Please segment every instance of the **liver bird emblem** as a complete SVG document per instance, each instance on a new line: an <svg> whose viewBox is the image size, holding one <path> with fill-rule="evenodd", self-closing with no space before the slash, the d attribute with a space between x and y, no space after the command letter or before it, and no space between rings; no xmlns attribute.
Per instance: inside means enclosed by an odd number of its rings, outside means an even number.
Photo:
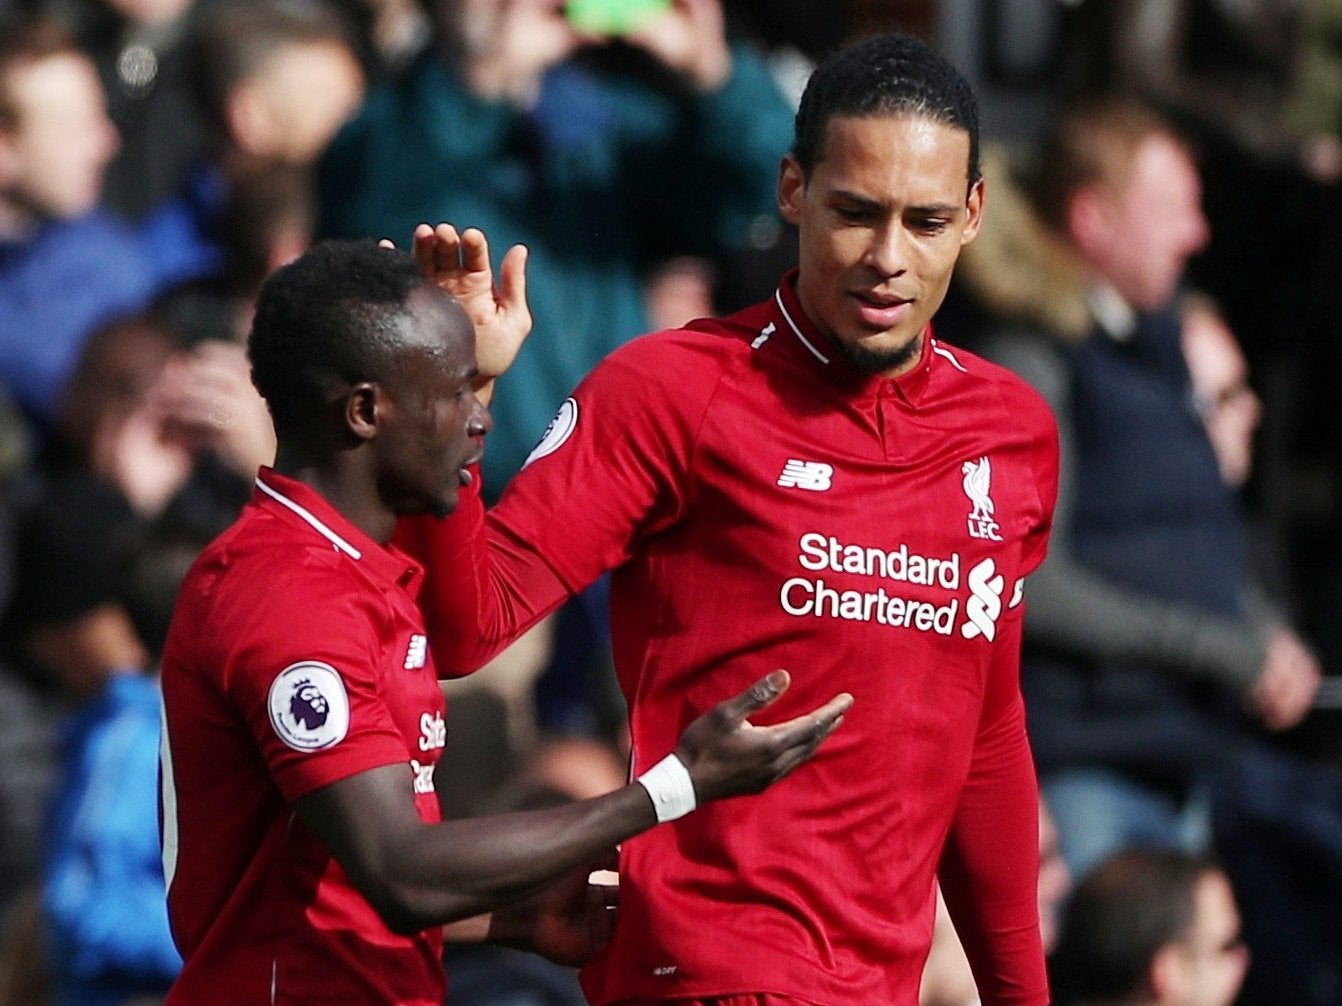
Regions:
<svg viewBox="0 0 1342 1006"><path fill-rule="evenodd" d="M965 461L962 465L964 491L974 507L969 519L977 521L991 521L994 514L994 504L990 497L991 467L987 455L975 461Z"/></svg>

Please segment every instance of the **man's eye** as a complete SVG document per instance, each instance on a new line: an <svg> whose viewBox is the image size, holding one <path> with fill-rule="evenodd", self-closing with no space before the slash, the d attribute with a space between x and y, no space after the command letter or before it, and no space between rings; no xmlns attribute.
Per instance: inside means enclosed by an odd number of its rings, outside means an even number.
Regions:
<svg viewBox="0 0 1342 1006"><path fill-rule="evenodd" d="M946 230L949 225L949 220L942 218L928 218L912 221L911 228L920 233L932 235L938 234Z"/></svg>

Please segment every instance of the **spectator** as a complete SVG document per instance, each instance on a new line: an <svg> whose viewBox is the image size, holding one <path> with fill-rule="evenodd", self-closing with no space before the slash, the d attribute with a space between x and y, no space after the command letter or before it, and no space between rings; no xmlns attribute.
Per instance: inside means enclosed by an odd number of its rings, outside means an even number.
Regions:
<svg viewBox="0 0 1342 1006"><path fill-rule="evenodd" d="M321 182L322 234L373 238L405 234L422 220L447 220L483 229L499 248L524 243L529 249L529 292L539 331L510 372L511 394L500 399L485 472L490 494L498 493L521 464L563 397L601 356L646 328L641 282L648 269L667 255L711 252L745 242L752 220L775 217L770 183L788 140L789 110L761 61L746 48L727 45L720 0L674 0L667 11L622 40L669 80L653 89L627 75L595 74L574 60L587 39L568 25L560 4L545 0L432 0L436 45L397 80L377 89L325 158Z"/></svg>
<svg viewBox="0 0 1342 1006"><path fill-rule="evenodd" d="M68 388L62 424L47 441L22 517L16 595L7 626L45 685L76 711L47 752L60 760L60 776L44 798L50 805L43 837L43 907L53 1002L73 1006L113 1006L165 992L180 963L168 931L154 802L160 703L152 672L182 571L207 538L234 516L246 491L222 459L252 466L270 446L249 432L248 418L268 425L243 368L240 347L201 346L188 353L178 350L170 328L145 315L110 324L88 341ZM6 775L25 768L5 761Z"/></svg>
<svg viewBox="0 0 1342 1006"><path fill-rule="evenodd" d="M1049 963L1058 1006L1230 1006L1236 999L1248 961L1231 884L1224 872L1211 861L1177 851L1129 850L1104 861L1078 883L1064 910L1059 943Z"/></svg>
<svg viewBox="0 0 1342 1006"><path fill-rule="evenodd" d="M1196 168L1187 148L1162 120L1125 101L1099 101L1070 110L1040 153L1032 207L1017 205L1019 226L994 232L967 258L965 274L993 317L983 351L1021 373L1048 399L1059 419L1063 470L1051 556L1032 580L1023 685L1042 787L1057 820L1068 865L1077 876L1111 852L1132 843L1207 847L1206 792L1212 778L1236 749L1241 703L1271 730L1287 729L1305 716L1319 681L1319 666L1305 645L1253 586L1245 527L1232 489L1226 485L1197 411L1180 343L1180 285L1185 263L1208 239Z"/></svg>
<svg viewBox="0 0 1342 1006"><path fill-rule="evenodd" d="M155 677L127 672L111 680L66 726L61 739L63 770L57 786L46 836L43 906L48 937L47 960L51 978L53 1006L144 1006L161 1001L181 965L169 931L156 815L156 786L160 733L161 697Z"/></svg>
<svg viewBox="0 0 1342 1006"><path fill-rule="evenodd" d="M304 167L266 163L231 179L211 231L211 258L218 255L218 271L172 287L155 302L155 310L170 323L184 344L191 345L204 340L242 344L250 323L256 295L268 273L299 256L311 244L315 227L315 207L310 174Z"/></svg>
<svg viewBox="0 0 1342 1006"><path fill-rule="evenodd" d="M106 114L104 98L93 65L59 24L39 18L24 18L0 24L0 380L30 418L48 427L54 420L62 391L88 336L101 324L145 305L156 290L148 261L134 235L97 208L106 164L118 146L116 133Z"/></svg>
<svg viewBox="0 0 1342 1006"><path fill-rule="evenodd" d="M57 5L66 8L82 49L93 58L108 98L109 112L123 142L108 167L104 199L109 209L126 219L138 223L184 186L192 166L206 150L207 128L194 83L198 68L193 51L193 34L200 15L219 0L58 0Z"/></svg>
<svg viewBox="0 0 1342 1006"><path fill-rule="evenodd" d="M298 175L305 190L313 186L309 171L334 134L359 104L364 91L364 78L345 24L318 0L248 0L244 3L220 5L199 16L192 50L203 116L209 128L209 144L177 195L160 206L144 224L145 236L159 272L171 282L229 274L238 266L226 257L232 251L224 231L231 209L282 171ZM294 201L305 208L316 199L309 191L296 193Z"/></svg>
<svg viewBox="0 0 1342 1006"><path fill-rule="evenodd" d="M1073 49L1114 90L1142 95L1173 121L1198 150L1206 211L1215 240L1189 264L1190 281L1215 299L1245 351L1266 411L1250 498L1261 529L1293 551L1292 578L1298 586L1301 622L1322 649L1339 643L1335 613L1342 573L1342 551L1334 531L1342 517L1342 495L1333 489L1342 473L1330 376L1338 372L1342 342L1338 337L1342 263L1342 144L1339 140L1339 88L1338 5L1332 0L1131 0L1076 5L1091 26L1089 42L1079 37ZM1244 283L1245 276L1265 277L1263 283Z"/></svg>
<svg viewBox="0 0 1342 1006"><path fill-rule="evenodd" d="M62 425L47 445L20 531L19 584L9 617L9 629L42 680L79 701L97 696L109 678L154 667L180 576L196 551L235 516L248 491L238 466L251 469L273 451L263 408L249 384L241 347L211 344L180 352L170 329L154 316L137 316L109 325L90 340L72 379Z"/></svg>
<svg viewBox="0 0 1342 1006"><path fill-rule="evenodd" d="M377 88L323 160L319 233L350 237L402 235L424 220L448 220L483 229L499 247L528 246L529 295L540 330L510 370L511 393L497 401L490 450L483 463L488 493L497 495L522 464L565 394L610 350L646 329L645 279L669 255L715 253L746 242L754 220L776 220L771 181L788 140L790 111L764 63L746 46L728 46L721 0L674 0L661 15L616 40L579 34L555 0L430 0L435 43L403 73ZM513 648L463 688L488 688L495 682L539 681L539 716L544 725L593 732L604 730L605 707L587 700L609 684L609 630L602 584L598 584L540 629L554 645L540 655ZM600 68L591 65L598 52L608 58Z"/></svg>

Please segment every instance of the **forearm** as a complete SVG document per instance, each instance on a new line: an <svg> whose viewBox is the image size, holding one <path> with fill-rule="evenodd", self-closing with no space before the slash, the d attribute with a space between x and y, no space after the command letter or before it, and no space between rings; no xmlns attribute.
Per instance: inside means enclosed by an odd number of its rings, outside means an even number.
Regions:
<svg viewBox="0 0 1342 1006"><path fill-rule="evenodd" d="M960 934L985 1006L1028 1004L1039 1006L1048 1002L1037 903L1038 841L1037 791L1032 761L1024 735L1023 714L1018 724L1005 725L1001 736L978 751L938 871L945 899Z"/></svg>
<svg viewBox="0 0 1342 1006"><path fill-rule="evenodd" d="M1024 707L1019 688L1020 617L1018 609L999 626L971 761L938 871L943 895L966 952L985 1006L1044 1006L1048 1000L1041 935L1038 922L1038 791L1033 761L1026 736Z"/></svg>
<svg viewBox="0 0 1342 1006"><path fill-rule="evenodd" d="M617 844L657 823L653 803L642 786L635 783L602 797L571 803L557 808L454 821L417 831L405 849L406 858L418 875L412 883L423 903L419 914L442 921L467 918L531 896L578 866L600 862ZM490 939L501 939L496 920L491 920Z"/></svg>
<svg viewBox="0 0 1342 1006"><path fill-rule="evenodd" d="M420 600L440 677L455 677L476 670L558 606L569 592L538 555L488 528L477 484L462 492L458 511L446 519L423 517L404 519L398 524L395 542L425 565L426 577Z"/></svg>
<svg viewBox="0 0 1342 1006"><path fill-rule="evenodd" d="M464 920L462 933L479 935L479 916L536 893L575 867L605 861L618 843L656 824L657 816L647 791L637 783L600 797L541 810L429 824L422 822L405 796L402 765L390 765L357 774L300 799L297 812L342 865L354 884L393 931L411 934L430 927Z"/></svg>
<svg viewBox="0 0 1342 1006"><path fill-rule="evenodd" d="M1174 673L1213 680L1240 691L1247 688L1262 666L1266 651L1267 631L1253 622L1231 619L1162 600L1106 581L1074 563L1064 550L1055 547L1044 565L1029 581L1029 633L1032 641L1098 662L1129 662L1160 665Z"/></svg>

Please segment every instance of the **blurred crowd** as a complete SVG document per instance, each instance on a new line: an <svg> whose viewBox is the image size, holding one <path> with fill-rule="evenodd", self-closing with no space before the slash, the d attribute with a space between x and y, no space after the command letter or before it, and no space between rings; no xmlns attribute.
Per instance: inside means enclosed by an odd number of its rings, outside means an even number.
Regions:
<svg viewBox="0 0 1342 1006"><path fill-rule="evenodd" d="M642 17L540 0L0 0L0 857L0 1003L153 1003L177 971L164 908L155 810L159 712L154 673L178 583L197 551L234 518L275 446L266 409L251 385L243 344L263 277L322 236L408 239L421 220L483 228L496 255L524 243L535 330L497 402L483 478L492 499L521 465L570 387L612 348L642 332L734 310L768 296L795 246L775 210L774 185L801 85L815 57L865 30L900 28L939 43L973 80L984 107L987 218L936 324L939 336L1017 370L1050 401L1062 432L1063 480L1051 556L1030 584L1023 685L1042 786L1040 905L1060 1003L1342 1004L1342 677L1342 419L1331 398L1342 364L1342 4L1334 0L848 0L676 0ZM600 582L470 679L449 683L449 752L437 784L453 817L599 793L623 782L623 709L610 671L605 593ZM571 972L505 950L453 950L451 1004L582 1002ZM976 996L942 912L924 1001L968 1005Z"/></svg>

